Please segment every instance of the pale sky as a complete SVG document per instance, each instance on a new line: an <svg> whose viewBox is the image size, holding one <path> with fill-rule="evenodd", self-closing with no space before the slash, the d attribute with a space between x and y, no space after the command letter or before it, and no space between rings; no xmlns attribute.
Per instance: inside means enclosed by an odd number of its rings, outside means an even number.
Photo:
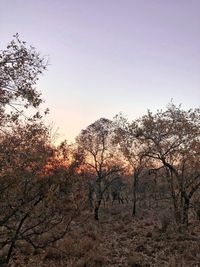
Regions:
<svg viewBox="0 0 200 267"><path fill-rule="evenodd" d="M11 40L13 35L18 32L23 40L32 45L44 55L48 55L50 63L48 70L40 80L38 86L41 90L46 101L46 106L50 108L49 120L54 122L55 127L59 127L60 139L67 138L70 142L85 127L101 117L111 118L121 111L131 119L141 116L149 109L154 111L159 108L164 108L172 98L176 104L182 103L184 108L200 107L200 0L42 0L0 0L0 49L4 49L7 43Z"/></svg>

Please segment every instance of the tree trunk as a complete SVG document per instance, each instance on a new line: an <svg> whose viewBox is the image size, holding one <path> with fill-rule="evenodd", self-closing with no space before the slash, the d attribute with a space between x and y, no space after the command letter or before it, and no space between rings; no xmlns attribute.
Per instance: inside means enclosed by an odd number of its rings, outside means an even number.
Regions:
<svg viewBox="0 0 200 267"><path fill-rule="evenodd" d="M180 211L178 207L177 199L173 197L173 201L174 211L174 215L176 223L179 224L181 223L181 216Z"/></svg>
<svg viewBox="0 0 200 267"><path fill-rule="evenodd" d="M93 193L89 191L88 197L89 205L91 212L93 209Z"/></svg>
<svg viewBox="0 0 200 267"><path fill-rule="evenodd" d="M96 192L97 194L97 198L94 211L94 218L95 220L99 220L99 210L103 196L101 186L101 179L98 179L97 182L97 192Z"/></svg>
<svg viewBox="0 0 200 267"><path fill-rule="evenodd" d="M133 182L133 203L132 216L135 216L136 214L136 204L137 200L136 196L137 184L137 177L135 174L133 178L134 179Z"/></svg>
<svg viewBox="0 0 200 267"><path fill-rule="evenodd" d="M99 219L99 209L101 204L101 200L98 200L95 207L94 212L94 219L98 221Z"/></svg>
<svg viewBox="0 0 200 267"><path fill-rule="evenodd" d="M13 250L15 246L16 240L17 242L18 235L23 224L26 219L29 215L30 214L26 214L21 220L16 230L14 237L13 236L12 241L9 249L8 252L6 259L6 263L8 264L10 260Z"/></svg>
<svg viewBox="0 0 200 267"><path fill-rule="evenodd" d="M188 217L189 209L190 199L188 198L184 198L184 202L182 214L183 214L182 217L182 224L186 225L187 227L188 223Z"/></svg>

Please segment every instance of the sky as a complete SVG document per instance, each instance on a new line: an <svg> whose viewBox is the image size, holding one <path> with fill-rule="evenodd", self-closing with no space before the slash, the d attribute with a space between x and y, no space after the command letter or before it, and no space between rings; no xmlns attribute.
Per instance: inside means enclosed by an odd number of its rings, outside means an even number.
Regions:
<svg viewBox="0 0 200 267"><path fill-rule="evenodd" d="M172 98L175 104L182 104L183 108L200 107L200 0L194 0L45 0L0 0L0 50L5 48L7 43L11 40L13 35L18 32L21 39L34 46L43 55L48 57L49 61L48 71L41 78L38 84L45 100L45 106L50 108L50 114L48 118L48 123L53 122L54 129L58 128L59 140L66 139L72 142L80 131L99 118L104 117L111 119L120 112L128 116L130 120L134 119L146 113L147 109L154 111L161 108L165 108Z"/></svg>

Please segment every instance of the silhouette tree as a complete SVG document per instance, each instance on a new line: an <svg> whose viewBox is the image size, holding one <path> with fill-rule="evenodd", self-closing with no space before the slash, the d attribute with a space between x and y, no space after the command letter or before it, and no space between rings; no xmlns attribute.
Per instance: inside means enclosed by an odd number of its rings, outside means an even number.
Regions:
<svg viewBox="0 0 200 267"><path fill-rule="evenodd" d="M84 161L85 165L89 166L95 177L95 188L96 198L94 212L94 216L95 220L99 220L99 210L104 194L106 190L122 169L119 163L119 159L115 153L115 149L112 143L113 126L112 121L102 118L92 124L88 126L85 130L82 130L81 134L78 136L77 141L78 146L82 149L82 152L84 156Z"/></svg>
<svg viewBox="0 0 200 267"><path fill-rule="evenodd" d="M115 118L114 122L116 127L115 134L115 143L118 144L120 150L122 154L122 157L127 161L128 165L127 167L129 168L132 173L132 184L133 202L132 215L134 216L136 215L137 195L137 191L139 180L139 178L142 172L148 165L148 161L144 156L143 151L143 147L138 141L135 132L136 127L136 123L134 122L130 123L122 114L118 114Z"/></svg>

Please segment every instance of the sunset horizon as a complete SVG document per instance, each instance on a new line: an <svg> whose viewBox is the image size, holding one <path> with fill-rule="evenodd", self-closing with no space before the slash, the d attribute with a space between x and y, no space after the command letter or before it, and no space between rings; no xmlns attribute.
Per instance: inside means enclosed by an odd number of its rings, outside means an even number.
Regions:
<svg viewBox="0 0 200 267"><path fill-rule="evenodd" d="M175 104L181 104L186 109L199 107L200 91L200 55L199 51L200 43L199 14L200 2L195 0L189 1L137 1L126 0L125 2L117 1L55 1L20 1L2 0L1 4L0 31L1 35L0 44L1 50L9 43L15 33L19 33L20 38L36 48L49 62L48 69L40 79L37 86L40 90L45 101L45 106L51 110L47 120L49 124L53 124L60 134L59 140L67 139L71 142L87 125L102 117L111 119L120 112L126 115L131 120L145 114L148 109L154 111L165 108L172 98Z"/></svg>
<svg viewBox="0 0 200 267"><path fill-rule="evenodd" d="M0 0L0 204L0 267L181 267L200 266L200 79L200 0L29 0Z"/></svg>

